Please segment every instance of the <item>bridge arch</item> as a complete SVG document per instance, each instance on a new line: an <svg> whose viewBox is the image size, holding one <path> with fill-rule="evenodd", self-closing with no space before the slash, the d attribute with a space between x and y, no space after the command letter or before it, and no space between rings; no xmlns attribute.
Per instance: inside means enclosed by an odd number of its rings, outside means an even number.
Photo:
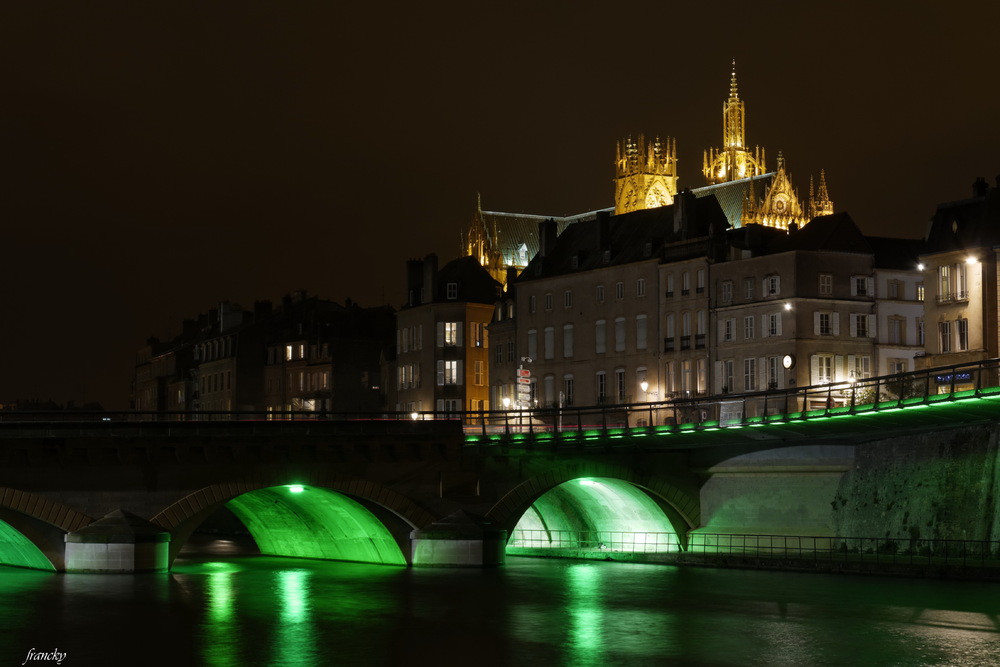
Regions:
<svg viewBox="0 0 1000 667"><path fill-rule="evenodd" d="M410 558L409 537L412 529L433 522L435 517L407 497L378 484L356 479L348 480L309 475L275 474L210 485L181 498L154 516L151 521L171 533L170 560L171 564L188 538L207 518L225 505L244 523L264 552L280 555L399 564L406 564ZM319 543L320 538L345 540L339 550ZM355 548L346 546L351 541Z"/></svg>
<svg viewBox="0 0 1000 667"><path fill-rule="evenodd" d="M503 528L512 536L521 521L535 515L539 523L545 523L544 514L555 505L577 505L572 511L587 513L585 495L573 490L569 483L577 481L618 497L620 501L641 513L651 509L660 509L682 545L686 544L686 533L700 524L700 505L697 492L690 479L646 471L637 471L634 466L594 461L578 461L547 470L543 473L529 478L506 493L486 514L486 520ZM562 497L547 503L545 498L557 490Z"/></svg>
<svg viewBox="0 0 1000 667"><path fill-rule="evenodd" d="M0 564L44 570L62 570L64 566L65 535L81 528L92 522L92 518L51 499L37 494L7 487L0 487Z"/></svg>

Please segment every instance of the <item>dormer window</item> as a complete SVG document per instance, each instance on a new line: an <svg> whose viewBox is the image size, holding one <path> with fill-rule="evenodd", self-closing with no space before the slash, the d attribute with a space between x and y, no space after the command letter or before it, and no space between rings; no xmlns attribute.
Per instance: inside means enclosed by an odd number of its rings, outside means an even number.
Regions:
<svg viewBox="0 0 1000 667"><path fill-rule="evenodd" d="M457 299L458 293L458 284L455 282L449 282L446 286L446 293L447 299L452 300Z"/></svg>

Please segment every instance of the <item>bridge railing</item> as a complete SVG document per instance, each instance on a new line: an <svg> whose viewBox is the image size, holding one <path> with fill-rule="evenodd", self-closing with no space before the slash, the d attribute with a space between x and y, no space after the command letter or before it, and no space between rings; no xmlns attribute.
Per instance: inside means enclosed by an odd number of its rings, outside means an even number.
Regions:
<svg viewBox="0 0 1000 667"><path fill-rule="evenodd" d="M594 557L615 553L681 553L709 557L725 556L753 559L773 559L917 565L930 565L995 568L1000 572L1000 540L980 540L923 539L712 533L694 532L687 535L687 545L683 547L676 534L667 532L588 531L529 529L515 528L507 545L510 554Z"/></svg>
<svg viewBox="0 0 1000 667"><path fill-rule="evenodd" d="M694 430L760 423L776 416L799 419L890 409L963 397L1000 394L1000 358L905 373L799 387L769 388L762 391L708 395L677 395L656 401L576 406L533 406L525 408L468 412L412 411L354 412L292 411L0 411L0 423L49 422L182 422L247 421L274 422L316 421L359 422L397 422L448 421L461 423L468 435L496 436L596 430L606 434L632 427L678 426Z"/></svg>

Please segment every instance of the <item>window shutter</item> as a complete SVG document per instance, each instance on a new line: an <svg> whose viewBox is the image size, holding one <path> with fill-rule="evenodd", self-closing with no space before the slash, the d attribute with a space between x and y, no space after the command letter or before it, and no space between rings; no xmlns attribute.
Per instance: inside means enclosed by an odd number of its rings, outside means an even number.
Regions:
<svg viewBox="0 0 1000 667"><path fill-rule="evenodd" d="M456 344L459 348L463 346L463 334L464 322L456 322Z"/></svg>
<svg viewBox="0 0 1000 667"><path fill-rule="evenodd" d="M832 335L836 336L840 336L840 328L839 313L831 313L831 325Z"/></svg>
<svg viewBox="0 0 1000 667"><path fill-rule="evenodd" d="M437 360L436 364L437 376L437 386L444 386L444 360Z"/></svg>
<svg viewBox="0 0 1000 667"><path fill-rule="evenodd" d="M488 342L488 327L485 325L483 325L482 330L482 347L487 348L489 347Z"/></svg>
<svg viewBox="0 0 1000 667"><path fill-rule="evenodd" d="M765 390L768 388L767 377L767 362L766 358L762 357L758 359L757 368L758 377L757 388L759 390Z"/></svg>
<svg viewBox="0 0 1000 667"><path fill-rule="evenodd" d="M775 277L774 275L775 290L774 294L780 294L780 275L776 275Z"/></svg>
<svg viewBox="0 0 1000 667"><path fill-rule="evenodd" d="M814 334L818 336L821 332L820 323L820 319L821 313L817 311L818 312L814 312Z"/></svg>
<svg viewBox="0 0 1000 667"><path fill-rule="evenodd" d="M875 297L874 284L874 277L866 277L866 295L870 297Z"/></svg>
<svg viewBox="0 0 1000 667"><path fill-rule="evenodd" d="M715 367L715 386L720 388L724 386L722 375L722 361L716 361L714 365Z"/></svg>
<svg viewBox="0 0 1000 667"><path fill-rule="evenodd" d="M876 315L872 314L867 315L868 321L868 336L872 338L876 338Z"/></svg>
<svg viewBox="0 0 1000 667"><path fill-rule="evenodd" d="M460 360L456 362L456 385L464 385L464 362Z"/></svg>
<svg viewBox="0 0 1000 667"><path fill-rule="evenodd" d="M850 337L857 337L857 319L858 315L854 313L850 313Z"/></svg>
<svg viewBox="0 0 1000 667"><path fill-rule="evenodd" d="M761 315L761 337L764 338L770 336L770 330L768 320L768 316L768 314Z"/></svg>
<svg viewBox="0 0 1000 667"><path fill-rule="evenodd" d="M444 322L436 322L436 346L440 348L444 346Z"/></svg>
<svg viewBox="0 0 1000 667"><path fill-rule="evenodd" d="M810 385L818 385L820 381L819 378L819 355L813 354L810 358Z"/></svg>
<svg viewBox="0 0 1000 667"><path fill-rule="evenodd" d="M845 374L845 378L848 379L851 377L851 372L855 372L855 378L858 379L856 363L856 355L847 355L847 366Z"/></svg>
<svg viewBox="0 0 1000 667"><path fill-rule="evenodd" d="M833 374L833 381L842 381L847 375L844 368L845 360L844 355L835 355L834 361Z"/></svg>
<svg viewBox="0 0 1000 667"><path fill-rule="evenodd" d="M782 333L782 320L783 318L781 312L779 311L776 316L776 335L781 337Z"/></svg>

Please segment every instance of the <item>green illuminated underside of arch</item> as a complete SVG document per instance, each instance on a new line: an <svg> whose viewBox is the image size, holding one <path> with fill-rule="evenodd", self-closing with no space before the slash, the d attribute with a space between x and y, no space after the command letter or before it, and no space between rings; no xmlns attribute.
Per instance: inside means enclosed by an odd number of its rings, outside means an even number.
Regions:
<svg viewBox="0 0 1000 667"><path fill-rule="evenodd" d="M0 521L0 564L42 570L55 571L55 568L46 556L34 544L18 531L5 522Z"/></svg>
<svg viewBox="0 0 1000 667"><path fill-rule="evenodd" d="M663 511L644 491L627 482L608 478L582 478L563 483L539 497L518 523L507 547L542 548L564 548L577 544L616 544L623 550L655 551L676 550L676 533Z"/></svg>
<svg viewBox="0 0 1000 667"><path fill-rule="evenodd" d="M273 487L244 494L230 501L226 505L245 525L255 540L261 552L270 555L402 565L407 564L397 544L385 526L363 506L344 495L325 489L309 487L298 490L291 487Z"/></svg>

